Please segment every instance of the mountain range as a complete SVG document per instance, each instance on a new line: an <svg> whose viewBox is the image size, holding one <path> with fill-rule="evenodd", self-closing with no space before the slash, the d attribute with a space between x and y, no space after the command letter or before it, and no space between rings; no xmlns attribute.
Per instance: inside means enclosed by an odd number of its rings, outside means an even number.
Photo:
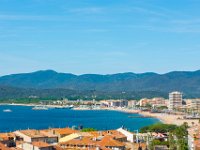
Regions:
<svg viewBox="0 0 200 150"><path fill-rule="evenodd" d="M19 89L30 89L39 91L50 90L68 90L75 91L79 93L86 91L94 91L106 93L116 93L125 92L129 93L134 92L134 93L141 92L146 92L165 93L164 95L172 91L179 91L183 92L186 97L200 97L200 70L196 71L177 71L171 72L164 74L159 74L151 72L143 73L139 74L130 72L126 73L110 74L108 75L92 74L76 75L68 73L59 73L55 71L51 70L45 70L43 71L39 71L31 73L13 74L0 77L0 97L3 89L5 90L5 88L11 90L12 88ZM155 96L160 96L158 95L152 95Z"/></svg>

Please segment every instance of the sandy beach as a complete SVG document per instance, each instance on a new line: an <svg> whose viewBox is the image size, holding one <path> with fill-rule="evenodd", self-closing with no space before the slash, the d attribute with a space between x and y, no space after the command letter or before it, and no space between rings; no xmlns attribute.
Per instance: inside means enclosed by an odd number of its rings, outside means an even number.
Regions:
<svg viewBox="0 0 200 150"><path fill-rule="evenodd" d="M194 122L194 124L199 124L199 120L197 119L183 119L183 115L175 115L171 114L157 113L144 112L140 112L138 113L144 116L147 116L154 117L158 119L162 122L166 124L170 124L181 125L185 122L187 122L189 126L192 126Z"/></svg>

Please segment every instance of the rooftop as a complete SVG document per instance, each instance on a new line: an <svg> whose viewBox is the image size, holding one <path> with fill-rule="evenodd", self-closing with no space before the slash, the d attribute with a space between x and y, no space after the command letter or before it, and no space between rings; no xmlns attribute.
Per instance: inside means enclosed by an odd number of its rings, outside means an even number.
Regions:
<svg viewBox="0 0 200 150"><path fill-rule="evenodd" d="M14 133L18 134L16 133L21 133L32 138L47 137L56 137L58 136L51 134L53 133L48 132L45 130L31 130L27 129L29 130L21 130Z"/></svg>
<svg viewBox="0 0 200 150"><path fill-rule="evenodd" d="M32 142L32 145L40 148L52 147L52 146L44 142Z"/></svg>
<svg viewBox="0 0 200 150"><path fill-rule="evenodd" d="M52 129L52 130L61 135L64 135L62 134L67 135L74 133L77 133L79 131L75 130L74 130L70 128L56 128Z"/></svg>

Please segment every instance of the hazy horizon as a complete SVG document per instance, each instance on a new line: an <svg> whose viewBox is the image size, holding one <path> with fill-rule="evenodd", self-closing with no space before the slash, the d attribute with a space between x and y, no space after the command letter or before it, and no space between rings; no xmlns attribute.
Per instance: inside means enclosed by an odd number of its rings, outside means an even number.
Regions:
<svg viewBox="0 0 200 150"><path fill-rule="evenodd" d="M21 72L8 74L0 75L0 77L9 75L22 74L33 73L41 71L54 71L58 73L72 74L75 75L80 76L78 75L91 74L106 75L112 75L116 74L131 73L139 74L148 73L153 73L160 74L160 75L169 73L174 72L193 72L200 71L200 69L196 70L173 70L168 72L160 73L151 71L145 72L122 72L108 73L102 74L104 73L88 73L78 74L70 72L65 72L67 71L61 72L63 71L58 71L51 69L45 69L43 70L38 70L27 72Z"/></svg>

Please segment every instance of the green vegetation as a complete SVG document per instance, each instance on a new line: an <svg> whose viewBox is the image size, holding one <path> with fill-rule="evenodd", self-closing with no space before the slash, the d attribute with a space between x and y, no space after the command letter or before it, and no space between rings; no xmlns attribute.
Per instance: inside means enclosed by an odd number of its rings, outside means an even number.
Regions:
<svg viewBox="0 0 200 150"><path fill-rule="evenodd" d="M149 132L155 132L164 133L175 130L177 126L175 125L171 125L159 123L158 123L156 124L155 124L141 128L140 130L142 133Z"/></svg>
<svg viewBox="0 0 200 150"><path fill-rule="evenodd" d="M159 145L164 145L168 146L169 144L169 142L167 141L161 141L156 139L152 141L149 147L150 147L151 150L155 149L154 148L154 146Z"/></svg>
<svg viewBox="0 0 200 150"><path fill-rule="evenodd" d="M148 103L147 103L145 107L149 109L153 108L152 107L152 105Z"/></svg>
<svg viewBox="0 0 200 150"><path fill-rule="evenodd" d="M182 150L186 150L188 149L187 144L187 137L188 133L187 130L188 126L184 124L182 125L177 127L172 133L176 138L177 140L176 139L177 149L180 150L178 149Z"/></svg>
<svg viewBox="0 0 200 150"><path fill-rule="evenodd" d="M168 107L166 106L159 106L161 107L156 107L157 110L161 110L168 109Z"/></svg>
<svg viewBox="0 0 200 150"><path fill-rule="evenodd" d="M185 97L190 98L200 97L199 87L200 83L200 71L188 72L187 71L181 72L172 72L165 74L160 75L155 73L144 73L140 74L130 73L121 73L117 74L109 75L87 74L78 76L72 74L58 73L54 71L50 70L45 71L39 71L31 73L19 74L15 75L11 75L0 77L0 98L26 98L31 95L37 96L41 98L59 98L64 97L70 99L69 97L74 98L80 97L83 99L91 98L92 93L96 95L97 99L101 99L106 98L106 99L113 98L139 99L144 97L148 98L157 97L163 97L167 98L169 92L172 88L180 91L184 92Z"/></svg>
<svg viewBox="0 0 200 150"><path fill-rule="evenodd" d="M151 98L155 96L166 97L167 93L158 92L154 91L143 91L139 92L135 91L130 91L123 94L123 97L121 92L113 92L99 91L89 90L79 91L67 89L31 89L25 88L27 89L21 88L16 88L10 87L0 86L0 102L4 102L13 101L17 102L19 101L23 101L27 104L31 96L32 97L38 97L35 99L46 100L54 100L66 98L70 100L75 100L79 99L86 100L90 100L94 98L94 94L96 96L95 100L114 99L121 99L121 98L129 100L134 99L138 99L138 100L144 97Z"/></svg>
<svg viewBox="0 0 200 150"><path fill-rule="evenodd" d="M92 128L84 128L80 131L85 132L98 131L96 129Z"/></svg>
<svg viewBox="0 0 200 150"><path fill-rule="evenodd" d="M143 127L141 130L141 132L152 132L167 133L169 134L168 141L162 141L155 139L152 142L151 140L150 149L152 149L153 150L154 146L159 145L167 145L170 149L171 150L188 150L187 143L187 139L188 131L187 133L188 124L186 123L180 126L172 125L163 124L159 123L160 124L149 125L151 126Z"/></svg>
<svg viewBox="0 0 200 150"><path fill-rule="evenodd" d="M22 104L26 104L39 103L40 101L40 99L26 98L17 98L19 99L14 99L4 100L0 100L0 103L11 103Z"/></svg>

